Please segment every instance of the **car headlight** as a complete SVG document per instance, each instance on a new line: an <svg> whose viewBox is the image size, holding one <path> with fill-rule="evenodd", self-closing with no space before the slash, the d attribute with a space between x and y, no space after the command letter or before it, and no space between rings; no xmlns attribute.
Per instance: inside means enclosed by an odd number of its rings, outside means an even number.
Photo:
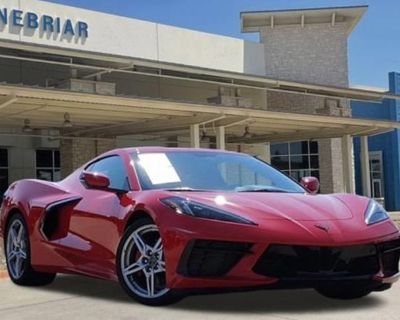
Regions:
<svg viewBox="0 0 400 320"><path fill-rule="evenodd" d="M365 222L368 226L369 225L389 219L389 216L385 209L378 203L374 200L370 200L369 204L365 213Z"/></svg>
<svg viewBox="0 0 400 320"><path fill-rule="evenodd" d="M160 199L161 202L168 207L176 211L177 214L184 214L189 216L207 219L224 221L238 223L242 224L257 225L251 221L239 216L223 210L206 205L201 203L178 197L169 197L167 198Z"/></svg>

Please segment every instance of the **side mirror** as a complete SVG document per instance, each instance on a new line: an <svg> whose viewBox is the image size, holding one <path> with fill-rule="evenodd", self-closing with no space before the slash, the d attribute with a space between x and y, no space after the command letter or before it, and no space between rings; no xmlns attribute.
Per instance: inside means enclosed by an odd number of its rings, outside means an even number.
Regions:
<svg viewBox="0 0 400 320"><path fill-rule="evenodd" d="M320 186L319 180L315 177L309 176L311 177L305 177L301 178L300 184L305 188L312 194L317 194L319 190Z"/></svg>
<svg viewBox="0 0 400 320"><path fill-rule="evenodd" d="M81 176L81 178L85 183L88 187L96 189L106 189L109 187L110 183L110 179L105 175L101 173L84 171Z"/></svg>

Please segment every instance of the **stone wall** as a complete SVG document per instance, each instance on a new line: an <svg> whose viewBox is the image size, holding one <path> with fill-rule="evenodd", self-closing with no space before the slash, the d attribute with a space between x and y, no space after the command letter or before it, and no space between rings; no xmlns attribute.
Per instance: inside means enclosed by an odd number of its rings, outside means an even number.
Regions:
<svg viewBox="0 0 400 320"><path fill-rule="evenodd" d="M334 26L324 22L324 24L306 24L302 28L300 24L296 25L278 25L273 28L268 27L261 29L261 42L265 44L266 70L266 75L273 78L285 79L330 85L348 86L348 69L347 24L342 23L338 23Z"/></svg>
<svg viewBox="0 0 400 320"><path fill-rule="evenodd" d="M273 28L265 27L261 29L261 41L265 45L266 75L272 78L344 87L348 87L347 25L343 23L337 23L334 27L330 24L307 24L303 25L278 25ZM289 112L350 117L351 113L347 100L270 91L267 95L267 110ZM320 158L319 162L321 186L322 193L344 192L341 139L322 139L318 141Z"/></svg>

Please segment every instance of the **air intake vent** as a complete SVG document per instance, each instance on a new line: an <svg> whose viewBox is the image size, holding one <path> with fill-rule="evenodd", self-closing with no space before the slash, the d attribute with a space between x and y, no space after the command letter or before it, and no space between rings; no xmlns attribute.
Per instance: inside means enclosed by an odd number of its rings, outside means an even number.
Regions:
<svg viewBox="0 0 400 320"><path fill-rule="evenodd" d="M202 240L194 240L186 248L179 265L178 272L186 276L193 277L204 277L221 276L229 272L242 258L245 254L250 253L251 244L247 243L224 241Z"/></svg>

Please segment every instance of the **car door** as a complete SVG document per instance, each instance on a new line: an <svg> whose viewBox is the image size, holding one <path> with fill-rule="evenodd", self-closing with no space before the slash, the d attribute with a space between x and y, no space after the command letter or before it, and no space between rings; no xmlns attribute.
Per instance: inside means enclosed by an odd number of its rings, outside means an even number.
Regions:
<svg viewBox="0 0 400 320"><path fill-rule="evenodd" d="M128 191L130 188L127 173L123 159L118 155L113 155L97 160L86 167L85 171L102 173L110 179L110 184L109 189L103 190L87 187L83 180L81 183L83 198L74 208L70 220L70 231L71 237L69 241L75 244L78 249L78 254L82 263L78 263L80 271L95 273L103 276L107 274L113 274L115 270L115 256L120 237L120 232L119 228L121 219L129 212L132 203L126 192L119 192L116 190L124 190Z"/></svg>

